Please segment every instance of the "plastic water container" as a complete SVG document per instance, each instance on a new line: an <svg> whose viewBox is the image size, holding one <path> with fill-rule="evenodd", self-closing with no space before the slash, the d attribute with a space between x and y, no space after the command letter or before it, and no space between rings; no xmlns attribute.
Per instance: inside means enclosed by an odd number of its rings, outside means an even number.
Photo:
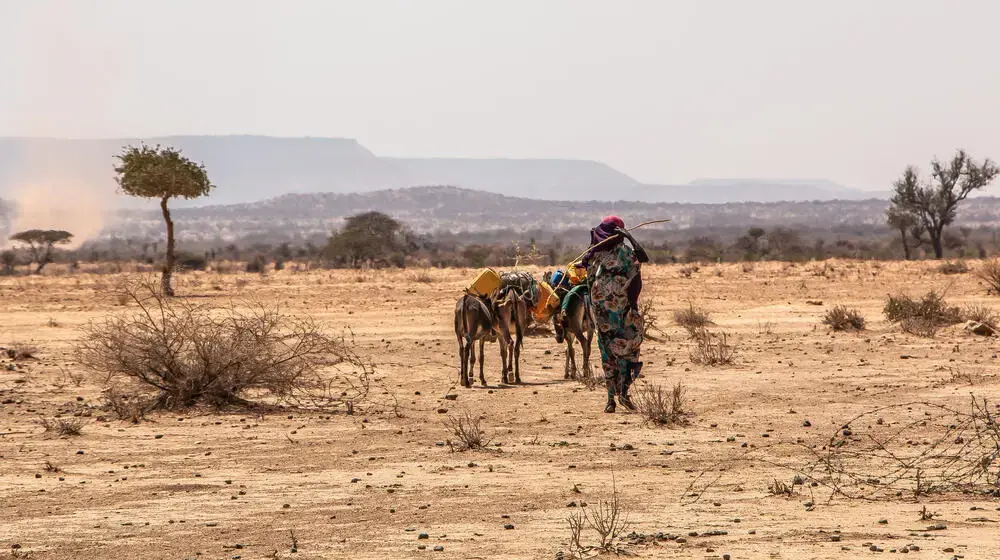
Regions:
<svg viewBox="0 0 1000 560"><path fill-rule="evenodd" d="M569 283L574 286L578 285L586 281L587 277L587 269L585 268L575 266L575 264L568 267L567 274L569 279Z"/></svg>
<svg viewBox="0 0 1000 560"><path fill-rule="evenodd" d="M491 268L486 268L481 270L472 283L468 286L467 291L478 296L488 296L501 286L500 276Z"/></svg>
<svg viewBox="0 0 1000 560"><path fill-rule="evenodd" d="M545 282L538 282L538 300L532 312L536 322L541 323L547 322L555 311L560 308L560 298L555 292L551 285Z"/></svg>

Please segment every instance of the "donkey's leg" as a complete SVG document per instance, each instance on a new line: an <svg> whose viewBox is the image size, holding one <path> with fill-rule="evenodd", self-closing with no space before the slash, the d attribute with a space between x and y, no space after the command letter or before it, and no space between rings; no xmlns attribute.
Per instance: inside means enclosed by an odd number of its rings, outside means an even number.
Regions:
<svg viewBox="0 0 1000 560"><path fill-rule="evenodd" d="M571 340L567 337L565 340L567 348L565 354L564 379L571 379L570 358L572 351L572 345Z"/></svg>
<svg viewBox="0 0 1000 560"><path fill-rule="evenodd" d="M572 336L566 336L566 343L567 349L566 349L568 368L567 375L566 377L570 379L576 379L578 376L578 370L575 357L575 351Z"/></svg>
<svg viewBox="0 0 1000 560"><path fill-rule="evenodd" d="M486 381L484 376L485 348L485 338L481 338L479 342L480 343L479 350L480 361L479 366L479 378L482 386L486 386ZM470 386L471 384L471 378L470 380Z"/></svg>
<svg viewBox="0 0 1000 560"><path fill-rule="evenodd" d="M467 350L467 346L462 336L458 338L458 346L460 365L460 382L463 387L468 387L469 385L467 375L468 359Z"/></svg>
<svg viewBox="0 0 1000 560"><path fill-rule="evenodd" d="M515 334L514 350L513 348L514 358L514 367L515 383L520 385L521 381L519 370L520 356L523 338L523 332L519 324Z"/></svg>
<svg viewBox="0 0 1000 560"><path fill-rule="evenodd" d="M508 370L508 350L510 345L507 339L505 328L501 328L501 331L498 337L498 343L502 367L501 370L501 383L507 384L508 380L507 372Z"/></svg>

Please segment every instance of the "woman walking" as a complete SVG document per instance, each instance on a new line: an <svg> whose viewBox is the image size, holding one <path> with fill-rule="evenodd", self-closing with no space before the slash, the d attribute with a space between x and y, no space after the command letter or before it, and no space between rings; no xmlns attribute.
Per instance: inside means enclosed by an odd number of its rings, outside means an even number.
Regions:
<svg viewBox="0 0 1000 560"><path fill-rule="evenodd" d="M640 347L643 340L644 323L637 304L642 285L641 278L641 264L650 260L644 250L625 229L624 221L616 216L608 216L596 227L591 230L591 247L577 266L586 267L592 302L608 396L605 412L612 413L616 410L615 395L621 405L631 410L635 408L628 395L629 388L634 378L639 375L642 364L639 360Z"/></svg>

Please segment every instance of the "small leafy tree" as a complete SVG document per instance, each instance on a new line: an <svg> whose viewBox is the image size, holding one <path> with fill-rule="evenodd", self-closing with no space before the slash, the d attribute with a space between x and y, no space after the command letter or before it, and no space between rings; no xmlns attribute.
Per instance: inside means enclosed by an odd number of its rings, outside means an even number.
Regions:
<svg viewBox="0 0 1000 560"><path fill-rule="evenodd" d="M400 222L385 214L375 211L348 217L343 228L332 235L324 251L326 259L338 265L356 268L367 262L375 266L403 266L406 255L412 253L416 248L416 242Z"/></svg>
<svg viewBox="0 0 1000 560"><path fill-rule="evenodd" d="M28 252L31 257L31 262L38 263L34 273L39 274L47 264L51 262L56 245L64 245L70 243L73 236L70 232L59 230L39 230L35 229L17 233L9 239L25 244ZM13 261L10 266L12 269Z"/></svg>
<svg viewBox="0 0 1000 560"><path fill-rule="evenodd" d="M159 199L161 209L167 228L166 258L162 273L161 287L164 295L173 296L172 277L176 261L175 248L174 226L168 206L169 199L176 197L190 199L207 196L214 187L210 181L203 164L196 163L183 156L180 151L172 148L141 144L137 146L126 146L122 153L116 156L118 163L114 168L118 185L125 194L132 196Z"/></svg>
<svg viewBox="0 0 1000 560"><path fill-rule="evenodd" d="M942 163L936 159L931 162L931 177L929 181L921 181L916 167L908 166L902 176L894 185L890 210L897 213L913 215L918 221L919 226L928 236L936 258L943 258L944 246L942 241L945 228L955 220L959 203L964 200L973 192L984 188L1000 174L1000 168L989 158L979 164L960 149L948 163Z"/></svg>
<svg viewBox="0 0 1000 560"><path fill-rule="evenodd" d="M921 244L923 232L920 221L917 216L910 212L896 206L892 206L886 210L886 217L888 225L900 233L902 246L905 260L911 260L911 247L909 241L912 239L917 242L917 245Z"/></svg>

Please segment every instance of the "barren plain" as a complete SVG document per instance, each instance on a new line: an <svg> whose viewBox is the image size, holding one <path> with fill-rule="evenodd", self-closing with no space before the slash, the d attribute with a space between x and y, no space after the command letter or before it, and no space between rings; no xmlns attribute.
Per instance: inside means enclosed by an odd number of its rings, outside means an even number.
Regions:
<svg viewBox="0 0 1000 560"><path fill-rule="evenodd" d="M615 487L632 526L619 551L640 558L846 558L905 553L921 558L1000 558L1000 499L977 490L908 492L871 499L849 498L824 484L794 483L796 473L836 437L862 445L867 424L844 436L847 421L866 411L887 406L877 425L900 425L904 402L968 409L971 396L998 401L997 339L968 333L959 323L928 338L907 334L885 320L881 312L888 294L942 291L950 305L997 305L974 274L942 275L934 263L835 262L709 265L683 275L681 266L646 266L643 297L654 300L660 335L644 344L645 383L685 387L686 424L659 427L632 413L603 414L604 393L563 378L563 347L547 335L526 338L520 386L500 385L497 346L487 345L487 387L460 388L452 316L455 302L474 270L282 271L263 275L188 273L176 278L179 296L221 302L252 295L287 312L314 316L335 333L350 328L361 351L374 362L381 392L350 415L291 410L267 413L201 408L179 412L155 412L138 425L118 420L102 407L103 378L80 369L74 347L86 322L130 310L115 298L116 276L81 273L0 278L0 347L34 346L33 358L0 359L0 557L41 559L486 558L571 558L569 515L610 498ZM692 304L709 311L716 332L726 332L737 351L734 365L715 367L692 364L689 333L672 323L672 312ZM480 418L493 441L488 450L452 452L445 419L467 412ZM820 323L824 314L838 303L859 309L868 321L864 332L834 332ZM904 436L908 449L932 445L940 431L940 418L930 416ZM83 419L82 434L62 437L45 431L40 421L59 416ZM788 492L775 492L776 481L789 484Z"/></svg>

